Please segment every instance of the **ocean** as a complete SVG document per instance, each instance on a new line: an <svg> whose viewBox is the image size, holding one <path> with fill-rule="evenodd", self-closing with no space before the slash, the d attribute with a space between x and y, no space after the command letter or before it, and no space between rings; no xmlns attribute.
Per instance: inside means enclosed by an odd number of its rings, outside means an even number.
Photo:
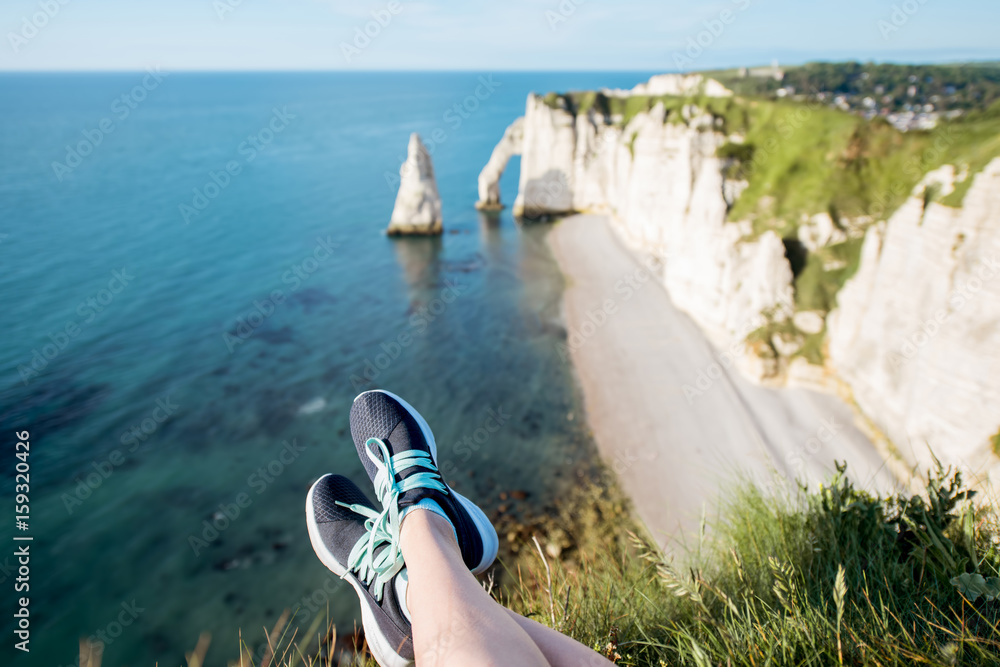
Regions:
<svg viewBox="0 0 1000 667"><path fill-rule="evenodd" d="M315 613L327 613L345 631L360 619L354 592L325 569L312 553L304 522L304 493L320 474L336 471L370 487L352 444L348 420L351 399L360 391L381 386L402 395L425 414L438 439L442 467L455 487L493 512L503 491L524 490L534 507L543 507L573 483L573 470L596 457L569 362L559 352L563 279L546 246L547 225L518 225L507 210L493 217L476 212L477 176L507 125L522 113L527 92L633 86L649 73L172 73L0 74L0 307L4 336L0 354L0 431L3 435L2 498L9 512L0 527L0 580L8 600L16 582L13 536L30 536L30 600L31 654L13 651L14 618L2 615L4 665L74 665L81 636L104 644L104 665L180 665L203 631L213 636L208 658L215 665L238 656L239 635L253 648L286 608L299 611L292 624L305 628ZM431 152L443 201L445 233L441 238L389 239L385 234L409 134L419 131ZM27 529L15 525L15 433L30 433ZM516 157L500 182L503 201L511 205L517 189ZM489 418L502 422L493 434L483 428Z"/></svg>

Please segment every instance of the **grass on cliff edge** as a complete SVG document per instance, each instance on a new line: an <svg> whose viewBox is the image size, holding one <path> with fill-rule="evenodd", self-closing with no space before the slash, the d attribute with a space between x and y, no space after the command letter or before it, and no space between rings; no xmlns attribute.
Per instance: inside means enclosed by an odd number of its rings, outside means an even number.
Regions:
<svg viewBox="0 0 1000 667"><path fill-rule="evenodd" d="M605 654L621 665L771 666L796 665L1000 665L1000 556L994 514L973 506L959 476L941 472L930 478L923 496L877 497L855 488L841 471L827 485L775 498L748 484L737 488L722 509L719 520L684 564L663 556L622 522L609 526L604 504L610 502L607 489L591 494L590 514L600 522L598 541L585 537L558 559L542 558L532 544L506 566L513 576L493 595L516 611L558 629ZM274 665L289 667L338 664L286 650L292 642L274 639ZM350 664L374 665L360 656Z"/></svg>
<svg viewBox="0 0 1000 667"><path fill-rule="evenodd" d="M631 549L609 548L574 570L556 567L553 595L556 625L584 642L618 655L622 665L823 665L1000 664L1000 600L1000 577L993 515L973 509L959 477L941 473L929 479L927 496L878 498L855 488L842 473L822 488L783 498L770 497L750 485L739 488L725 505L713 536L685 566L666 560L641 542ZM545 590L545 573L534 567L510 599L516 609L551 625L552 604Z"/></svg>
<svg viewBox="0 0 1000 667"><path fill-rule="evenodd" d="M942 123L932 131L900 133L882 119L868 120L812 103L745 101L746 115L736 169L750 184L730 211L730 220L752 219L756 233L772 228L781 236L791 236L804 217L827 211L837 224L844 218L870 217L875 220L889 218L927 172L949 163L966 176L941 203L959 208L974 178L992 159L1000 155L1000 102L984 111L974 111L961 118ZM726 145L719 152L726 157L735 147Z"/></svg>
<svg viewBox="0 0 1000 667"><path fill-rule="evenodd" d="M729 212L729 220L753 220L754 236L771 228L783 237L794 236L799 223L816 213L829 213L838 224L844 218L886 219L899 207L926 173L945 164L953 164L966 177L957 184L954 192L940 200L943 204L959 208L975 175L1000 154L1000 101L985 109L971 111L956 120L943 121L932 131L899 132L882 118L867 120L820 103L735 96L726 98L633 95L628 97L609 97L600 92L588 91L546 95L541 99L552 108L560 108L575 116L593 112L624 127L636 116L662 103L666 111L665 122L684 123L682 107L691 104L713 115L716 129L729 136L739 135L742 143L730 142L719 148L718 155L734 159L730 175L750 183Z"/></svg>

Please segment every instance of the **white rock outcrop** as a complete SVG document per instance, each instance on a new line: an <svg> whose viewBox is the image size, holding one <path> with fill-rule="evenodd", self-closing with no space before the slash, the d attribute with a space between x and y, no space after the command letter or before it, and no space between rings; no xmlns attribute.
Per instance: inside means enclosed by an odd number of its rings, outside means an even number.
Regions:
<svg viewBox="0 0 1000 667"><path fill-rule="evenodd" d="M719 82L713 79L706 79L700 74L662 74L651 77L648 82L639 84L632 89L632 94L657 96L662 95L689 96L701 94L711 97L727 97L732 95L731 91L726 88Z"/></svg>
<svg viewBox="0 0 1000 667"><path fill-rule="evenodd" d="M1000 428L1000 157L973 177L947 166L926 175L902 207L883 223L866 218L835 221L825 212L801 222L798 239L810 252L865 234L858 271L837 296L838 307L824 319L821 312L794 312L792 276L783 241L771 231L754 238L749 222L727 222L727 212L746 184L723 180L725 163L715 151L728 138L716 131L713 119L690 106L668 119L662 104L634 116L625 127L593 109L576 116L531 94L522 123L522 160L515 214L528 217L580 212L605 213L628 245L662 259L662 279L676 305L690 314L714 341L728 351L747 349L746 336L770 319L790 318L801 333L820 333L826 327L827 367L812 366L798 357L783 370L769 354L736 354L742 370L756 380L779 374L810 386L821 386L831 370L845 382L858 406L885 435L910 467L932 468L933 457L975 472L986 473L1000 485L1000 464L992 449ZM695 83L655 77L638 92L688 91ZM966 178L975 178L960 209L938 203ZM802 343L798 336L780 337L767 347L792 354Z"/></svg>
<svg viewBox="0 0 1000 667"><path fill-rule="evenodd" d="M476 208L483 210L498 210L503 207L500 199L499 180L511 157L515 155L521 155L523 148L523 132L524 118L522 117L514 121L506 130L501 140L494 149L488 162L479 175L478 184L479 199L476 204Z"/></svg>
<svg viewBox="0 0 1000 667"><path fill-rule="evenodd" d="M520 187L514 213L528 217L582 211L609 213L620 235L633 247L663 258L663 280L676 304L690 314L719 344L728 347L765 323L761 312L791 313L792 276L781 239L770 231L754 240L744 240L751 231L749 223L727 222L726 184L723 177L723 161L714 153L727 138L712 130L713 119L693 108L686 110L686 121L667 120L664 106L657 104L651 111L638 114L623 128L594 111L576 117L564 109L549 107L540 96L530 95L524 116Z"/></svg>
<svg viewBox="0 0 1000 667"><path fill-rule="evenodd" d="M813 216L806 222L800 225L798 231L798 240L807 248L809 252L813 252L821 247L832 244L841 243L847 239L847 233L839 228L828 213L820 213Z"/></svg>
<svg viewBox="0 0 1000 667"><path fill-rule="evenodd" d="M417 133L412 133L409 139L407 157L400 169L400 184L395 204L387 231L388 235L439 235L443 232L442 217L442 208L430 155Z"/></svg>
<svg viewBox="0 0 1000 667"><path fill-rule="evenodd" d="M530 217L543 214L572 212L574 207L573 167L576 149L575 117L567 111L550 108L540 96L532 94L528 97L523 129L521 167L518 193L514 206L514 215Z"/></svg>
<svg viewBox="0 0 1000 667"><path fill-rule="evenodd" d="M941 195L953 191L954 170L950 167L930 173L886 223L870 227L864 242L859 270L838 294L839 307L828 316L829 351L833 365L850 386L857 404L888 436L901 456L911 465L932 468L931 452L944 462L982 473L990 471L994 484L1000 480L990 440L1000 429L1000 159L994 159L974 180L959 209L932 202L925 207L924 190L933 182Z"/></svg>
<svg viewBox="0 0 1000 667"><path fill-rule="evenodd" d="M669 95L690 97L700 95L711 97L728 97L734 94L716 79L707 79L699 74L681 74L671 73L655 75L646 82L641 83L630 89L602 89L602 93L612 97L626 97L634 95L656 96Z"/></svg>

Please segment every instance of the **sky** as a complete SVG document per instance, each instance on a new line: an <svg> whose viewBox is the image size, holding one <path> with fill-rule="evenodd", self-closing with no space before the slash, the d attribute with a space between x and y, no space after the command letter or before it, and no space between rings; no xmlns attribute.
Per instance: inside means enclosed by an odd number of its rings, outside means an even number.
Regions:
<svg viewBox="0 0 1000 667"><path fill-rule="evenodd" d="M705 2L670 0L225 0L3 0L0 10L0 70L139 70L158 66L167 70L587 70L674 71L772 63L794 64L812 60L869 60L899 62L937 62L1000 59L1000 3L995 0L716 0Z"/></svg>

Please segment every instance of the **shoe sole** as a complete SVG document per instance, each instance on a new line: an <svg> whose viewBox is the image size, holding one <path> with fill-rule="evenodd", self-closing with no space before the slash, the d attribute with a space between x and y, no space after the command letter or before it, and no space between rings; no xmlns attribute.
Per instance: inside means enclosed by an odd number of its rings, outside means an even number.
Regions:
<svg viewBox="0 0 1000 667"><path fill-rule="evenodd" d="M366 640L375 660L383 667L413 667L414 662L398 654L382 632L367 601L367 592L355 576L348 577L347 567L339 562L323 543L315 518L313 495L316 486L325 476L316 481L308 492L306 504L306 515L309 538L315 553L323 564L340 578L349 582L355 589L361 601L362 619Z"/></svg>
<svg viewBox="0 0 1000 667"><path fill-rule="evenodd" d="M495 561L499 547L499 539L494 527L485 514L477 505L453 489L445 483L449 492L455 496L471 517L479 532L483 545L483 556L479 564L471 570L473 574L478 575L486 571ZM386 390L371 390L358 396L370 393L380 393L390 397L402 405L416 420L429 446L433 464L437 467L437 448L433 433L426 421L418 411L402 398Z"/></svg>

